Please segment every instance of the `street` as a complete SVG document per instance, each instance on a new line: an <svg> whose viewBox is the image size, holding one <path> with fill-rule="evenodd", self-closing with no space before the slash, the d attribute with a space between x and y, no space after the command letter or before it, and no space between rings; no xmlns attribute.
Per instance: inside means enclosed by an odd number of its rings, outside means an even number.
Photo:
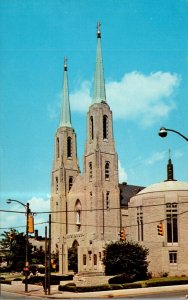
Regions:
<svg viewBox="0 0 188 300"><path fill-rule="evenodd" d="M188 294L188 290L182 290L182 291L164 292L157 293L153 294L148 294L132 296L128 296L130 297L128 298L122 295L118 297L115 298L117 299L121 298L130 299L163 299L167 300L168 299L186 299L186 295Z"/></svg>
<svg viewBox="0 0 188 300"><path fill-rule="evenodd" d="M15 293L5 292L7 291L1 291L0 298L1 299L12 299L10 300L15 299L35 299L37 300L42 298L37 298L36 296L32 296L28 295L28 296ZM43 299L45 299L44 297Z"/></svg>
<svg viewBox="0 0 188 300"><path fill-rule="evenodd" d="M186 299L187 290L184 291L173 292L159 293L151 295L152 294L148 295L147 294L143 295L131 296L127 297L124 295L114 297L112 296L106 296L102 298L124 299L128 300L128 299L132 300L130 299L165 299L163 300L172 299ZM44 299L49 299L48 297L44 297L44 294L42 297L38 297L29 295L23 295L15 293L11 293L6 291L2 291L0 297L0 299L11 299L9 300L16 299L37 299L35 300ZM58 297L58 298L53 297L53 299L65 299L62 294L62 298ZM85 294L84 293L84 299L92 299L90 297L88 298L85 297L87 295ZM72 298L73 297L69 298L73 300L75 299L79 299L78 297ZM100 298L92 298L94 299L101 299L102 297ZM80 299L83 299L81 296L80 294Z"/></svg>

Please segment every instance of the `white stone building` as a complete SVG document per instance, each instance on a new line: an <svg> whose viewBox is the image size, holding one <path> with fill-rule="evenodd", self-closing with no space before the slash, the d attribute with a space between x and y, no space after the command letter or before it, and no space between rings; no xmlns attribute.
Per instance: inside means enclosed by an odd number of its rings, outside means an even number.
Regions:
<svg viewBox="0 0 188 300"><path fill-rule="evenodd" d="M163 182L154 184L142 190L135 196L131 198L128 206L129 218L128 230L130 239L140 243L149 249L149 255L148 259L149 263L149 270L153 276L157 276L167 274L171 276L179 275L177 276L188 275L188 257L187 253L188 245L188 183L174 180L173 173L173 166L169 158L167 177L167 180ZM158 230L158 226L161 226L161 236Z"/></svg>
<svg viewBox="0 0 188 300"><path fill-rule="evenodd" d="M87 115L87 134L83 164L83 174L80 174L77 157L76 142L76 136L71 124L71 119L69 99L67 73L67 64L65 59L64 70L63 97L62 112L60 124L55 137L55 155L52 173L52 194L51 199L52 221L52 248L54 251L58 247L60 255L60 272L67 273L68 269L67 260L67 248L74 247L78 249L78 272L103 272L103 267L102 260L105 242L117 241L120 228L120 210L118 178L118 160L114 142L112 120L112 112L106 101L105 84L104 79L101 46L101 37L100 26L98 23L96 66L94 84L94 91L93 100L89 108Z"/></svg>
<svg viewBox="0 0 188 300"><path fill-rule="evenodd" d="M76 133L71 123L71 115L69 97L67 71L67 62L65 58L64 67L62 110L59 126L55 135L55 147L51 183L52 241L52 250L59 252L60 273L66 274L68 270L68 249L74 246L78 254L78 273L103 273L104 269L102 262L105 243L120 240L119 234L122 227L126 228L127 239L136 241L148 247L150 251L149 262L149 270L155 274L162 272L177 274L184 273L188 275L188 259L186 255L186 248L188 244L188 235L186 238L186 232L188 224L184 212L188 206L188 183L182 183L171 180L146 188L124 184L119 184L118 173L118 158L115 147L112 113L106 99L102 57L100 24L98 24L97 35L97 44L96 65L94 81L94 92L93 99L87 114L87 134L83 159L83 171L81 175L77 157ZM169 225L162 237L157 235L157 226L160 220L165 224L168 213L173 216L173 224ZM174 225L176 213L178 222L178 241L173 240L169 243L170 230ZM176 233L173 231L173 239Z"/></svg>

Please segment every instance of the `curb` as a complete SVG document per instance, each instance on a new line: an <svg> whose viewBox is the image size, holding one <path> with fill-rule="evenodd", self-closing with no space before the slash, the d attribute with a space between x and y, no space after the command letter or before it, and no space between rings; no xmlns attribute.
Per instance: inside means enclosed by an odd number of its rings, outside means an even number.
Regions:
<svg viewBox="0 0 188 300"><path fill-rule="evenodd" d="M37 290L33 291L32 290L27 293L25 293L25 291L18 290L18 286L8 286L4 284L1 284L1 290L4 291L15 293L19 295L37 296L42 298L55 299L63 299L82 298L80 299L87 298L111 298L119 296L123 296L127 298L132 296L136 296L151 295L151 297L157 293L165 293L170 292L185 291L185 297L186 299L186 294L188 294L188 284L184 285L165 286L161 287L140 288L132 289L113 290L107 291L99 291L95 292L79 293L68 292L50 291L53 293L50 295L45 295L42 288ZM32 288L37 287L32 285ZM19 288L23 288L23 286L20 286Z"/></svg>

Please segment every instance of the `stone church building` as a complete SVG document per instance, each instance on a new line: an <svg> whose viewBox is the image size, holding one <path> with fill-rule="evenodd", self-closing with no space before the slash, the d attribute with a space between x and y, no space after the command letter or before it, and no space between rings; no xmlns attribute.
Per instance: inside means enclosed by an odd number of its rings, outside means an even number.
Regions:
<svg viewBox="0 0 188 300"><path fill-rule="evenodd" d="M182 255L184 247L188 248L188 234L182 243L168 248L169 244L165 244L166 237L158 237L157 232L157 216L162 220L166 219L160 205L154 214L154 207L148 205L159 203L168 211L167 203L174 213L174 204L180 201L188 202L188 183L182 183L172 180L156 185L156 193L152 194L154 190L152 186L147 188L129 185L125 183L119 184L118 171L118 160L113 133L113 122L112 113L106 99L104 74L102 57L100 24L97 25L97 47L93 98L87 114L87 132L83 162L83 171L81 175L78 162L77 153L76 134L71 122L71 115L68 86L67 63L65 58L64 68L62 107L60 122L56 132L54 141L55 147L51 181L52 240L52 250L59 253L59 271L64 274L68 274L68 249L73 247L77 251L78 259L78 273L96 273L101 274L105 271L102 261L104 254L104 247L106 243L119 240L121 228L126 228L127 239L137 241L149 247L152 239L150 259L151 271L155 270L156 264L158 273L168 269L168 250L176 254L176 265L181 252L183 259L180 264L186 259L186 254ZM156 215L155 231L153 226L146 226L144 223L154 219L152 214ZM188 258L184 267L180 270L188 275ZM171 259L175 262L175 254L171 254ZM181 227L186 230L188 221ZM177 250L179 246L183 247L181 251ZM183 218L185 222L186 213ZM187 204L181 207L188 207Z"/></svg>

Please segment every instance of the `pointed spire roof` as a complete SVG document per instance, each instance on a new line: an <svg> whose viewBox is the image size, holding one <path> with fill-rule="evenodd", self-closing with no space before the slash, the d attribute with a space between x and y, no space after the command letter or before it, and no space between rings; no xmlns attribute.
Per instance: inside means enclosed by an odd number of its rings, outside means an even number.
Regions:
<svg viewBox="0 0 188 300"><path fill-rule="evenodd" d="M63 85L62 100L61 115L59 127L72 127L71 124L71 119L70 106L69 95L68 86L67 69L67 59L65 56L64 61L64 74Z"/></svg>
<svg viewBox="0 0 188 300"><path fill-rule="evenodd" d="M97 44L96 63L95 69L94 86L94 90L93 99L92 103L101 103L102 101L106 101L105 82L104 78L103 63L102 59L101 40L101 33L100 28L101 24L99 21L97 24Z"/></svg>

